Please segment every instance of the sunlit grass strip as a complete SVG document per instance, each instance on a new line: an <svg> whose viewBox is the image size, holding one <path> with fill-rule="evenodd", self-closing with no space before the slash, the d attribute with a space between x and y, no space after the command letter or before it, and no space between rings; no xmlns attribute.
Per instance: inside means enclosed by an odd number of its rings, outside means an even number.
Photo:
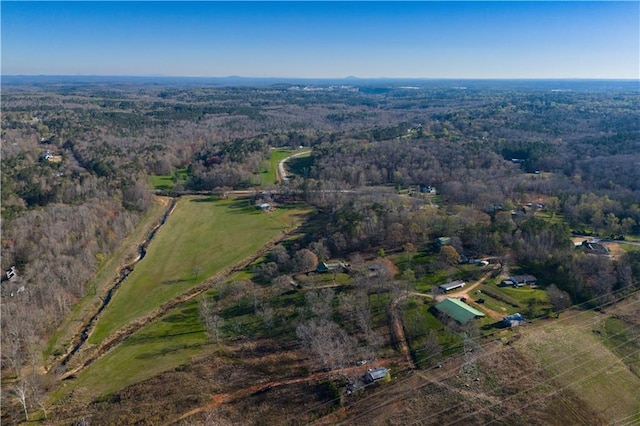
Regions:
<svg viewBox="0 0 640 426"><path fill-rule="evenodd" d="M303 213L297 210L280 209L268 214L259 211L243 199L215 201L209 198L182 197L174 211L148 248L147 255L138 265L116 294L114 298L99 320L95 330L90 339L90 343L98 343L111 333L138 317L148 313L162 304L226 267L240 261L256 251L269 240L290 227L297 220L296 213Z"/></svg>

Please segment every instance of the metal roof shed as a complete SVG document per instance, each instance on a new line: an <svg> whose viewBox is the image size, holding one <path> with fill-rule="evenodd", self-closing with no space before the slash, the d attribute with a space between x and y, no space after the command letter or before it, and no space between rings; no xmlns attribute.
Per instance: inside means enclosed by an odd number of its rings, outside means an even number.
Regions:
<svg viewBox="0 0 640 426"><path fill-rule="evenodd" d="M457 321L463 324L474 318L486 316L485 314L461 301L457 299L448 298L443 301L435 305L435 309L453 318Z"/></svg>

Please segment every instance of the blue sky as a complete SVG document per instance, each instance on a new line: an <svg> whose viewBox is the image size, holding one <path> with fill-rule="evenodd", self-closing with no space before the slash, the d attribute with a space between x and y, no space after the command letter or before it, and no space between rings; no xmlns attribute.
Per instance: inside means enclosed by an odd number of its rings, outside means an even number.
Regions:
<svg viewBox="0 0 640 426"><path fill-rule="evenodd" d="M227 2L2 2L2 74L215 76L280 77L327 77L490 78L640 78L640 2Z"/></svg>

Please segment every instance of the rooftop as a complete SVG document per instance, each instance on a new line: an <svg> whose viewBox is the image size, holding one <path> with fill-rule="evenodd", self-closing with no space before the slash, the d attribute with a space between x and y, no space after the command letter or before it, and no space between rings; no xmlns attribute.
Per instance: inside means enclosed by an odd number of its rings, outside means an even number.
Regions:
<svg viewBox="0 0 640 426"><path fill-rule="evenodd" d="M444 313L453 318L457 321L463 324L476 317L484 317L485 314L461 301L457 299L448 298L434 306L439 311Z"/></svg>

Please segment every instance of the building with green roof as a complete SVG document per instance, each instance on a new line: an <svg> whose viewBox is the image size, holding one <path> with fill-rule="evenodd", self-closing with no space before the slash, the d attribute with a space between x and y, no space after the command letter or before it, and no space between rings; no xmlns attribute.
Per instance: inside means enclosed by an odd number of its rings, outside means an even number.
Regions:
<svg viewBox="0 0 640 426"><path fill-rule="evenodd" d="M451 317L461 324L465 324L470 320L475 318L484 317L485 314L463 302L457 299L449 298L435 305L435 309Z"/></svg>

